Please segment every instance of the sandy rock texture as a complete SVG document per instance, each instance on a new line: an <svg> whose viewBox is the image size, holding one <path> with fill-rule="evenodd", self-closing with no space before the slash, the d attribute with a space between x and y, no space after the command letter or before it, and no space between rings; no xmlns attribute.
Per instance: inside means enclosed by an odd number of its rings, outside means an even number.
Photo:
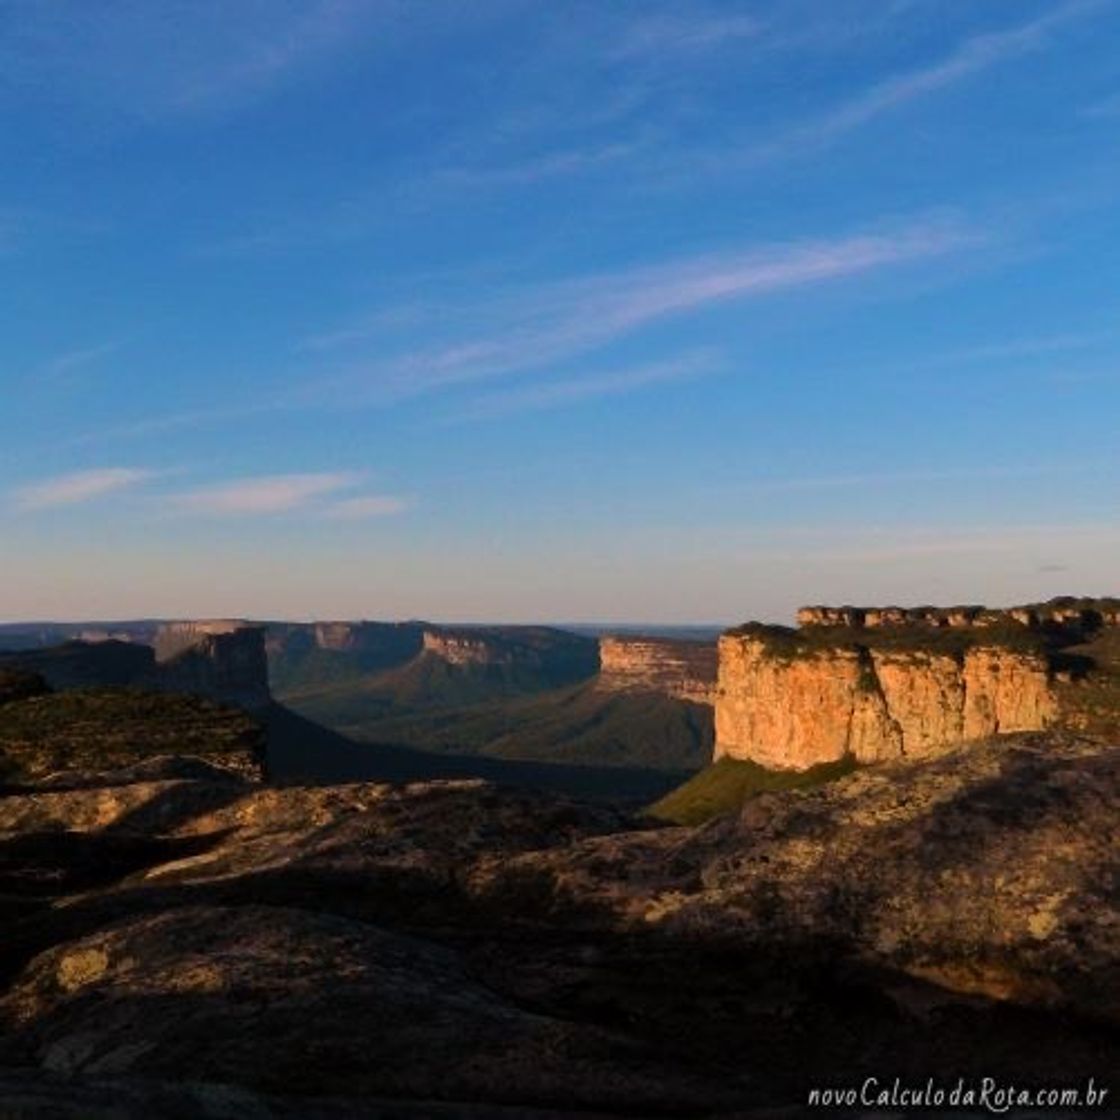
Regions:
<svg viewBox="0 0 1120 1120"><path fill-rule="evenodd" d="M600 674L597 687L609 691L643 690L663 692L672 697L696 703L713 704L717 672L717 650L714 642L691 641L655 638L605 637L599 640Z"/></svg>
<svg viewBox="0 0 1120 1120"><path fill-rule="evenodd" d="M719 642L719 680L716 703L716 757L748 758L771 768L800 769L852 755L858 763L930 757L969 741L1001 734L1044 729L1057 718L1058 708L1046 659L1033 652L978 646L956 656L920 649L906 651L850 646L816 649L792 658L774 650L765 640L749 634L727 634Z"/></svg>

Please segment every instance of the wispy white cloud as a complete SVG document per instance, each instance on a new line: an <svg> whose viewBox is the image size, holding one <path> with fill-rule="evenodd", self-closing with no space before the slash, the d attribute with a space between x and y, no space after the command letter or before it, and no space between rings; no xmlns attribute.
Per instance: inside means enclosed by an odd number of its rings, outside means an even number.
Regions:
<svg viewBox="0 0 1120 1120"><path fill-rule="evenodd" d="M134 487L152 478L156 472L144 469L116 467L86 470L55 477L17 489L13 495L16 508L27 511L85 503Z"/></svg>
<svg viewBox="0 0 1120 1120"><path fill-rule="evenodd" d="M297 6L295 18L289 22L268 20L257 29L257 33L246 40L247 48L241 56L232 58L227 63L204 72L180 90L175 100L179 106L190 107L241 98L273 85L288 72L309 58L344 44L370 10L370 5L352 0L320 0Z"/></svg>
<svg viewBox="0 0 1120 1120"><path fill-rule="evenodd" d="M375 403L455 385L494 378L552 365L607 344L655 322L711 306L867 274L887 267L933 258L978 245L980 237L954 221L924 219L884 232L820 241L782 243L738 253L685 258L672 263L559 283L497 299L488 306L462 308L463 318L473 321L495 320L493 332L360 367L334 377L318 379L306 390L309 401L334 388Z"/></svg>
<svg viewBox="0 0 1120 1120"><path fill-rule="evenodd" d="M324 516L337 520L363 520L376 517L389 516L403 512L408 508L409 503L403 498L386 495L368 495L349 498L334 502L324 510Z"/></svg>
<svg viewBox="0 0 1120 1120"><path fill-rule="evenodd" d="M276 387L269 399L145 418L93 432L72 442L83 443L145 435L160 431L219 424L249 416L315 408L386 406L416 396L504 378L564 372L558 367L670 317L681 316L713 306L844 280L966 252L988 243L980 232L961 221L924 216L873 232L829 239L782 242L740 251L688 257L665 263L514 289L500 289L486 300L463 298L377 310L306 338L297 346L321 364L331 361L337 367ZM528 393L522 400L476 402L479 408L542 408L561 404L563 395L613 391L609 385L577 387L573 378L569 389L545 389L539 399ZM403 334L422 335L443 332L448 341L421 348L399 350ZM395 354L380 357L395 334ZM363 361L361 351L373 348L379 356ZM468 292L482 285L461 285Z"/></svg>
<svg viewBox="0 0 1120 1120"><path fill-rule="evenodd" d="M49 360L41 366L37 374L37 380L47 383L59 382L67 379L77 371L94 364L119 349L120 343L115 341L68 351Z"/></svg>
<svg viewBox="0 0 1120 1120"><path fill-rule="evenodd" d="M415 304L409 304L378 310L343 328L310 335L297 343L296 349L302 351L328 351L367 339L382 332L396 329L417 327L432 315L431 309Z"/></svg>
<svg viewBox="0 0 1120 1120"><path fill-rule="evenodd" d="M648 17L637 20L627 28L619 43L609 52L613 57L622 59L653 54L675 54L708 50L758 36L761 26L759 21L748 15L715 15L706 17L690 12L682 15L668 15Z"/></svg>
<svg viewBox="0 0 1120 1120"><path fill-rule="evenodd" d="M696 354L665 362L529 385L478 397L448 421L452 423L501 417L516 413L547 410L573 405L600 398L624 395L651 386L690 380L712 373L718 365L712 354Z"/></svg>
<svg viewBox="0 0 1120 1120"><path fill-rule="evenodd" d="M11 86L46 87L59 102L79 102L87 113L110 111L117 121L195 112L222 112L271 91L305 66L361 41L368 30L394 16L397 7L358 0L272 0L268 2L220 3L209 0L169 0L157 5L127 3L92 6L76 0L62 0L52 5L18 5L6 18L6 42L0 45L0 66Z"/></svg>
<svg viewBox="0 0 1120 1120"><path fill-rule="evenodd" d="M187 512L209 515L270 514L287 512L306 507L316 499L320 499L352 486L361 478L357 474L346 472L291 474L249 477L171 495L168 500L170 505Z"/></svg>
<svg viewBox="0 0 1120 1120"><path fill-rule="evenodd" d="M1120 116L1120 91L1098 101L1082 109L1082 116L1093 119L1112 119Z"/></svg>
<svg viewBox="0 0 1120 1120"><path fill-rule="evenodd" d="M465 166L448 169L439 176L442 180L456 185L475 186L525 185L564 175L571 175L595 170L631 156L646 146L642 141L634 140L558 150L520 161L491 166Z"/></svg>
<svg viewBox="0 0 1120 1120"><path fill-rule="evenodd" d="M258 400L243 404L232 403L224 407L199 409L150 416L118 424L103 424L63 442L68 446L83 446L184 429L211 427L227 423L284 411L290 407L289 403L281 399L264 401Z"/></svg>
<svg viewBox="0 0 1120 1120"><path fill-rule="evenodd" d="M815 119L795 128L775 142L753 149L747 153L750 160L765 160L782 156L830 142L907 103L937 91L1008 60L1044 48L1057 28L1100 9L1104 0L1073 0L1034 20L1005 30L978 34L966 40L940 61L899 74L875 85Z"/></svg>

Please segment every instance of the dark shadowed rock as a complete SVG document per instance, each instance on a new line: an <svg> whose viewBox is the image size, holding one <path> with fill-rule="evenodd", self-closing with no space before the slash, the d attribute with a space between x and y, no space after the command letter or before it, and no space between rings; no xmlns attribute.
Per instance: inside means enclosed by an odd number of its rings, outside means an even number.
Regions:
<svg viewBox="0 0 1120 1120"><path fill-rule="evenodd" d="M0 705L44 694L50 691L46 681L40 674L14 666L0 666Z"/></svg>
<svg viewBox="0 0 1120 1120"><path fill-rule="evenodd" d="M820 789L760 796L738 813L698 829L640 827L613 809L471 781L274 787L239 780L197 762L149 760L117 772L15 791L0 799L0 900L6 933L0 948L0 1083L31 1101L24 1116L79 1115L50 1110L64 1078L78 1101L95 1101L114 1085L134 1117L148 1100L165 1100L167 1116L203 1092L197 1115L491 1116L608 1115L797 1115L807 1084L849 1084L870 1073L920 1079L952 1073L1065 1083L1120 1067L1116 835L1120 750L1073 737L1019 736L927 763L862 771Z"/></svg>
<svg viewBox="0 0 1120 1120"><path fill-rule="evenodd" d="M172 754L201 755L211 762L244 774L258 774L263 760L264 734L260 725L246 713L197 696L154 693L130 688L95 688L36 695L4 705L0 729L0 764L8 768L8 780L38 780L56 772L87 775L132 766L154 756Z"/></svg>

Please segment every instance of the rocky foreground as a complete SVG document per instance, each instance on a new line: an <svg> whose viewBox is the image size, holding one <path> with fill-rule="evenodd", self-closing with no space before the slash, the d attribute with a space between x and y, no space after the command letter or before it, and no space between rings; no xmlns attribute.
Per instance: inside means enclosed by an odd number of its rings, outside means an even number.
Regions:
<svg viewBox="0 0 1120 1120"><path fill-rule="evenodd" d="M1027 735L995 740L925 763L866 769L819 789L758 796L739 813L696 829L651 826L601 807L469 781L274 788L198 759L162 756L108 772L68 772L8 787L0 799L0 1115L26 1117L303 1117L800 1116L810 1086L858 1084L862 1078L986 1076L1049 1086L1108 1081L1120 1067L1120 749L1066 735Z"/></svg>

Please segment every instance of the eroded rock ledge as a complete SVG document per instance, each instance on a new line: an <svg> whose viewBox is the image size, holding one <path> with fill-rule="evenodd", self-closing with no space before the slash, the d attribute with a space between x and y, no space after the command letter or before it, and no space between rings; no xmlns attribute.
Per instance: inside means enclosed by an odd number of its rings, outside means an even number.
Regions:
<svg viewBox="0 0 1120 1120"><path fill-rule="evenodd" d="M719 646L715 756L748 759L771 768L800 769L848 757L862 763L936 756L964 742L1012 732L1039 731L1058 724L1085 731L1104 717L1114 723L1118 711L1102 681L1114 682L1120 599L1064 599L995 612L979 607L901 609L897 608L809 607L798 611L799 630L750 623L722 635ZM1094 656L1098 645L1107 649L1104 661Z"/></svg>
<svg viewBox="0 0 1120 1120"><path fill-rule="evenodd" d="M714 643L650 637L631 638L603 637L599 643L600 670L599 687L607 691L646 691L663 692L674 698L710 705L714 703L717 672L717 650Z"/></svg>
<svg viewBox="0 0 1120 1120"><path fill-rule="evenodd" d="M1069 735L1050 733L992 741L939 760L866 769L815 790L759 796L737 812L698 829L640 827L617 811L477 781L277 787L239 780L194 758L148 759L143 766L0 795L0 906L8 906L0 966L0 1114L33 1117L398 1117L541 1120L565 1117L800 1117L807 1085L856 1082L892 1069L912 1083L953 1075L1066 1084L1119 1069L1120 923L1116 923L1120 750Z"/></svg>
<svg viewBox="0 0 1120 1120"><path fill-rule="evenodd" d="M923 606L912 608L897 607L807 606L797 610L797 622L800 627L821 626L870 629L922 626L937 629L966 629L996 627L1012 624L1032 630L1057 629L1073 632L1091 631L1100 627L1120 625L1120 598L1079 598L1066 596L1040 603L993 610L976 604L948 607Z"/></svg>
<svg viewBox="0 0 1120 1120"><path fill-rule="evenodd" d="M54 690L110 686L139 688L150 691L193 694L249 710L261 710L271 702L263 626L236 620L194 620L161 623L143 640L102 638L97 631L88 631L86 637L45 647L0 651L0 667L40 674Z"/></svg>

